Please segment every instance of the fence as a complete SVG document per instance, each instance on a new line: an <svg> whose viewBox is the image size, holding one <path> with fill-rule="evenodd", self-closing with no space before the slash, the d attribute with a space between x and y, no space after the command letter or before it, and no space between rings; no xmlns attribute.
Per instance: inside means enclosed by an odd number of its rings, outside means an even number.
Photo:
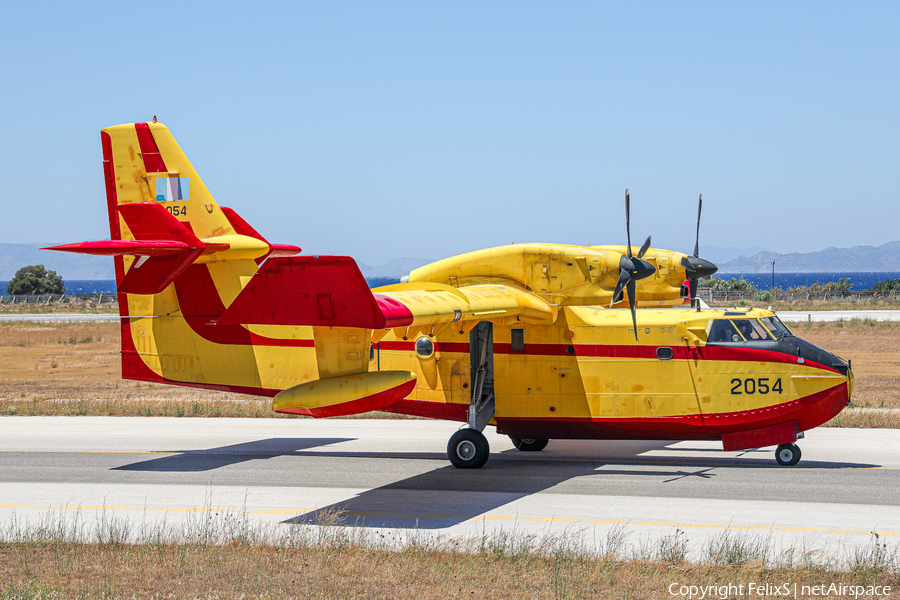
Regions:
<svg viewBox="0 0 900 600"><path fill-rule="evenodd" d="M770 292L773 296L772 301L793 302L819 301L848 302L882 300L889 302L900 302L900 292L885 293L872 290L860 290L856 291L848 290L837 291L831 290L816 290L805 288L785 290L781 289L746 291L724 290L714 290L707 288L700 288L697 295L706 302L737 302L742 300L753 301L757 293Z"/></svg>
<svg viewBox="0 0 900 600"><path fill-rule="evenodd" d="M0 304L34 304L39 305L85 303L86 302L97 304L118 304L118 296L115 294L100 293L98 294L28 295L6 295L0 296Z"/></svg>

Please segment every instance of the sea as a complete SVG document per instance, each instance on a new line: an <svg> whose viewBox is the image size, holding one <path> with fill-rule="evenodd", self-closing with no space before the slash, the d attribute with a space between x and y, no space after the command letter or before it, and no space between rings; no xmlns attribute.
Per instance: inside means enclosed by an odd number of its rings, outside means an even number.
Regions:
<svg viewBox="0 0 900 600"><path fill-rule="evenodd" d="M837 281L842 278L847 278L853 290L870 290L875 284L888 279L900 279L900 272L833 272L811 273L781 273L775 272L775 287L783 289L800 286L807 286L817 283L823 284ZM65 280L66 294L114 294L116 291L115 280ZM716 276L727 280L731 278L744 279L758 289L769 289L772 284L772 272L743 274L739 273L723 273ZM367 278L370 287L376 287L398 283L400 278ZM7 295L6 288L8 281L0 281L0 295Z"/></svg>

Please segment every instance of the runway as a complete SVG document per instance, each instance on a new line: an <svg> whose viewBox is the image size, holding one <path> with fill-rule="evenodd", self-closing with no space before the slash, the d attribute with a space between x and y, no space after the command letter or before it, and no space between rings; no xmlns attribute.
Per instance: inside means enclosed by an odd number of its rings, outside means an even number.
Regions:
<svg viewBox="0 0 900 600"><path fill-rule="evenodd" d="M521 453L489 427L491 458L482 470L457 470L446 460L446 442L458 425L438 421L69 417L4 417L0 419L0 523L41 520L51 512L80 515L86 520L115 517L137 524L187 521L205 508L220 513L245 513L255 522L283 527L315 518L314 511L325 508L342 511L347 523L372 531L415 528L419 534L465 536L501 530L540 534L578 533L588 540L601 540L613 526L625 526L630 545L645 544L681 529L696 553L710 537L728 529L771 538L774 549L813 548L839 553L870 541L873 530L894 545L900 541L900 430L816 429L799 442L804 458L795 468L777 466L773 449L725 453L717 442L554 441L541 453Z"/></svg>

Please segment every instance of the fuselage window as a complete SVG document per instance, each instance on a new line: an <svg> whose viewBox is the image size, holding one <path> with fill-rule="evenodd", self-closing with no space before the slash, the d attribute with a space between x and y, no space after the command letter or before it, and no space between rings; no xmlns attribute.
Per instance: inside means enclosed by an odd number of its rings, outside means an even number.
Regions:
<svg viewBox="0 0 900 600"><path fill-rule="evenodd" d="M713 321L707 341L711 343L727 343L740 342L744 341L731 321L727 319L718 319Z"/></svg>
<svg viewBox="0 0 900 600"><path fill-rule="evenodd" d="M773 338L757 319L735 319L733 322L745 339L751 341L772 340Z"/></svg>
<svg viewBox="0 0 900 600"><path fill-rule="evenodd" d="M418 356L424 358L430 358L434 353L434 345L430 338L423 336L416 341L415 346L415 350Z"/></svg>
<svg viewBox="0 0 900 600"><path fill-rule="evenodd" d="M511 351L524 351L524 329L511 329Z"/></svg>
<svg viewBox="0 0 900 600"><path fill-rule="evenodd" d="M656 351L657 358L661 360L669 360L673 358L674 354L672 347L659 347Z"/></svg>

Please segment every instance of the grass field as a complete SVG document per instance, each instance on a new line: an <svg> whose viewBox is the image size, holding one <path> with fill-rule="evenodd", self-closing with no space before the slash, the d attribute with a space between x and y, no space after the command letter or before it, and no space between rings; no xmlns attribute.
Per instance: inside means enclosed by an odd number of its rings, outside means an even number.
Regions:
<svg viewBox="0 0 900 600"><path fill-rule="evenodd" d="M122 380L119 359L119 331L117 323L15 323L0 323L0 414L41 415L110 415L272 417L291 418L271 412L269 398ZM852 360L856 381L852 408L845 410L832 425L869 427L900 427L900 326L892 322L851 321L830 323L795 324L791 327L797 335L846 359ZM398 418L390 413L368 413L367 417Z"/></svg>
<svg viewBox="0 0 900 600"><path fill-rule="evenodd" d="M830 556L797 548L775 550L767 536L726 530L708 540L694 559L687 561L685 533L677 529L653 544L632 541L625 526L612 527L603 539L589 544L576 532L555 536L525 535L510 531L450 540L411 530L373 537L354 527L327 526L341 518L338 512L323 516L324 526L261 527L251 525L245 517L200 512L193 523L177 530L154 526L136 533L114 518L106 518L91 526L51 514L39 524L11 523L0 535L0 599L139 598L360 598L437 599L452 598L545 599L616 598L631 599L670 598L683 586L707 587L706 598L783 598L787 583L791 598L818 598L812 586L853 586L859 597L896 597L896 593L878 596L859 594L871 586L900 587L900 557L896 548L873 536L868 547L843 549ZM743 593L712 593L708 586L743 586ZM850 598L846 593L829 597Z"/></svg>

